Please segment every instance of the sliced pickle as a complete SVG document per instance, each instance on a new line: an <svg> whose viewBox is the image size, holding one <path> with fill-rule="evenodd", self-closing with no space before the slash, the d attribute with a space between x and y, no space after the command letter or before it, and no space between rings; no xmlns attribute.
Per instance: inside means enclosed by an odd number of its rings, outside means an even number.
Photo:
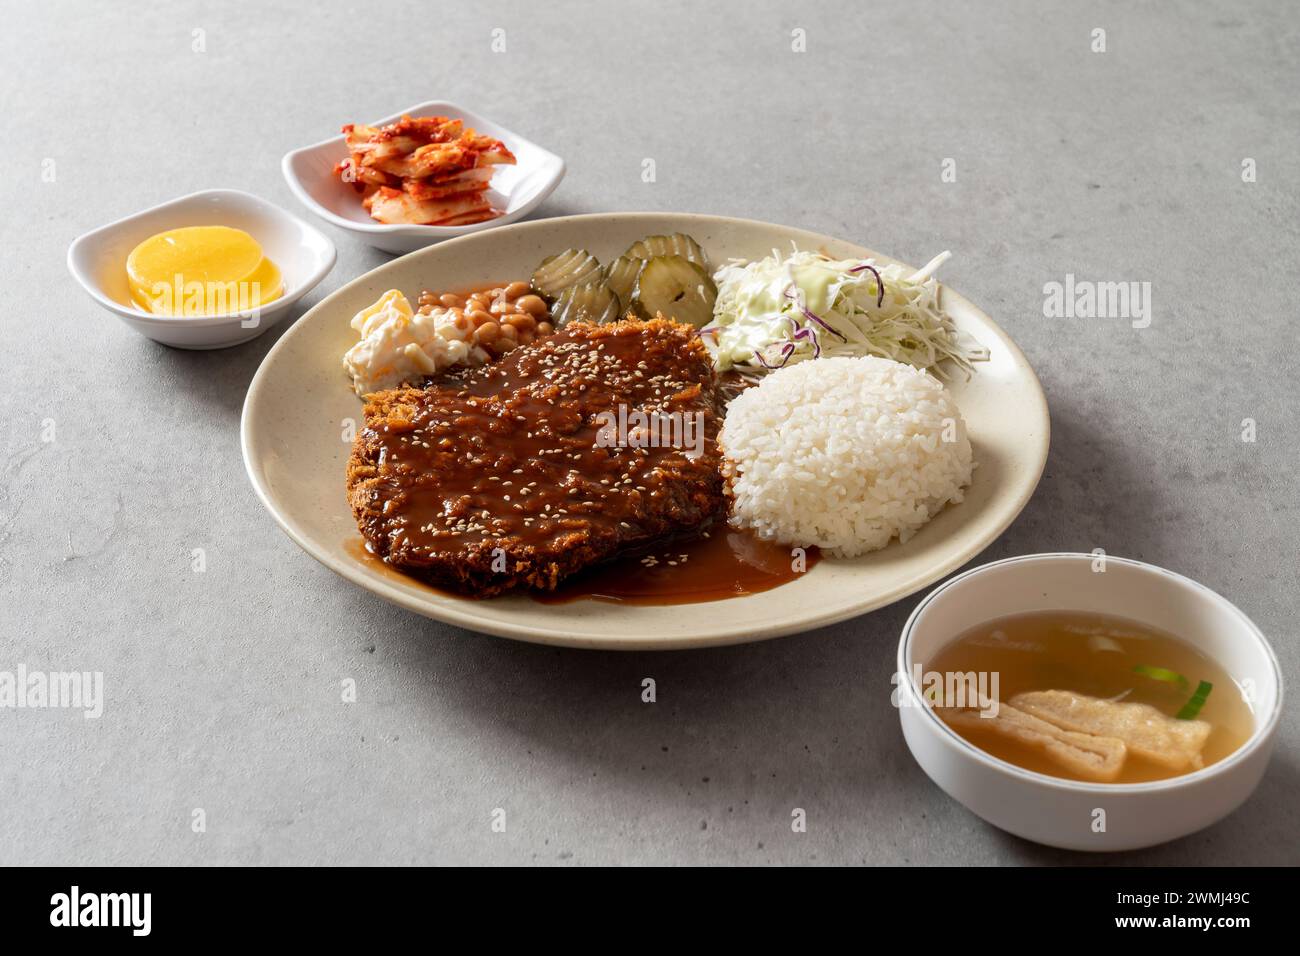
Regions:
<svg viewBox="0 0 1300 956"><path fill-rule="evenodd" d="M661 235L648 236L631 245L624 254L626 258L647 260L658 256L679 256L699 265L707 272L711 272L711 267L707 256L701 246L689 235L678 233L667 236Z"/></svg>
<svg viewBox="0 0 1300 956"><path fill-rule="evenodd" d="M545 258L535 270L531 278L531 286L543 296L553 300L569 287L597 281L601 278L602 269L598 260L586 250L568 249L560 253Z"/></svg>
<svg viewBox="0 0 1300 956"><path fill-rule="evenodd" d="M639 273L644 263L643 260L633 258L626 256L621 256L605 268L604 275L605 284L619 297L620 303L624 306L630 306L633 291Z"/></svg>
<svg viewBox="0 0 1300 956"><path fill-rule="evenodd" d="M558 328L575 321L599 324L616 321L620 312L620 301L616 294L603 282L591 282L566 288L557 299L552 312L552 323Z"/></svg>
<svg viewBox="0 0 1300 956"><path fill-rule="evenodd" d="M633 293L631 306L638 316L644 319L654 318L657 313L701 329L712 320L717 290L711 278L701 265L676 255L650 257L639 273Z"/></svg>

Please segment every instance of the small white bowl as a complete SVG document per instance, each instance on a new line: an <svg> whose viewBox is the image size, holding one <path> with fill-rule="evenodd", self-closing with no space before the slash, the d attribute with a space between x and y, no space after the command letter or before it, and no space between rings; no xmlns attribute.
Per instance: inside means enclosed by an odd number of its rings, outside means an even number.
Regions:
<svg viewBox="0 0 1300 956"><path fill-rule="evenodd" d="M281 168L291 191L311 211L324 220L353 233L367 243L384 251L401 254L447 239L511 223L531 213L551 194L565 174L565 163L560 157L483 117L448 102L434 101L412 106L370 125L382 125L394 122L404 116L444 116L461 119L465 125L502 141L515 156L518 164L497 166L487 193L494 207L503 211L503 215L481 223L459 226L394 225L376 222L362 206L360 196L351 185L343 182L333 170L349 154L342 134L284 155Z"/></svg>
<svg viewBox="0 0 1300 956"><path fill-rule="evenodd" d="M165 345L188 349L212 349L237 345L257 337L280 320L299 299L318 284L333 267L337 254L333 243L319 231L287 211L243 191L219 189L198 192L162 204L101 227L76 238L68 250L68 266L74 277L99 304L120 317L129 328ZM285 294L253 313L193 317L152 315L132 304L126 272L126 258L136 245L152 235L175 228L203 225L223 225L245 230L257 240L268 257L282 270Z"/></svg>
<svg viewBox="0 0 1300 956"><path fill-rule="evenodd" d="M1282 680L1276 657L1264 636L1242 612L1220 595L1181 575L1136 561L1106 556L1103 572L1095 571L1093 554L1057 553L1012 558L975 568L944 583L918 605L904 627L898 651L900 720L907 745L926 774L952 797L995 826L1035 842L1073 850L1114 851L1140 848L1179 838L1215 823L1244 802L1261 780L1271 753L1282 704ZM1095 784L1075 782L1028 771L986 753L959 736L922 703L912 667L919 662L923 671L939 650L969 628L1002 616L1048 610L1095 612L1127 618L1175 634L1218 662L1242 689L1249 688L1255 728L1248 740L1233 754L1197 772L1161 781L1137 784ZM1105 810L1105 831L1094 831L1097 810Z"/></svg>

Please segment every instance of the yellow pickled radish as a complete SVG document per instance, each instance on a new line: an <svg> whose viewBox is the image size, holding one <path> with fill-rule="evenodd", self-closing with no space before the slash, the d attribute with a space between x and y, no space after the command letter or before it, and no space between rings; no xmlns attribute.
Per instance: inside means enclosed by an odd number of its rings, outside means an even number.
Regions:
<svg viewBox="0 0 1300 956"><path fill-rule="evenodd" d="M154 235L137 245L127 258L126 269L131 297L135 304L146 311L161 315L198 316L249 311L283 295L283 281L279 268L264 255L258 242L244 230L223 226L195 226L175 229Z"/></svg>

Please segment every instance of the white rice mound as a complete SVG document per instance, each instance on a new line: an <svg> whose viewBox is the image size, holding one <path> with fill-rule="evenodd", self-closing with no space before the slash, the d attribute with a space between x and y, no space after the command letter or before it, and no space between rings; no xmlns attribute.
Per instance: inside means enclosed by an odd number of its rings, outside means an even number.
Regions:
<svg viewBox="0 0 1300 956"><path fill-rule="evenodd" d="M950 393L938 380L911 366L878 357L836 357L803 361L767 374L758 386L747 389L730 403L719 439L725 458L723 469L731 499L731 525L751 529L761 538L799 547L815 545L831 556L851 557L885 547L895 536L905 542L946 504L960 502L972 475L972 454L965 424Z"/></svg>

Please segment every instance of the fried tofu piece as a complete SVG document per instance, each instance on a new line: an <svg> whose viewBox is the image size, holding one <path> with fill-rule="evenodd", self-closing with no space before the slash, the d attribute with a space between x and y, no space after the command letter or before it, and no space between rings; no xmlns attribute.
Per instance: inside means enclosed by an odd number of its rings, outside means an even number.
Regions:
<svg viewBox="0 0 1300 956"><path fill-rule="evenodd" d="M936 708L936 712L954 726L991 732L1038 750L1064 769L1083 779L1098 782L1112 782L1118 777L1127 755L1126 744L1118 738L1065 730L1007 703L1000 703L994 716L984 716L976 709Z"/></svg>
<svg viewBox="0 0 1300 956"><path fill-rule="evenodd" d="M1150 705L1116 702L1068 691L1049 690L1022 693L1011 698L1012 706L1067 730L1116 738L1123 741L1132 753L1175 772L1203 767L1201 752L1212 729L1209 723L1199 720L1180 720L1169 717Z"/></svg>

